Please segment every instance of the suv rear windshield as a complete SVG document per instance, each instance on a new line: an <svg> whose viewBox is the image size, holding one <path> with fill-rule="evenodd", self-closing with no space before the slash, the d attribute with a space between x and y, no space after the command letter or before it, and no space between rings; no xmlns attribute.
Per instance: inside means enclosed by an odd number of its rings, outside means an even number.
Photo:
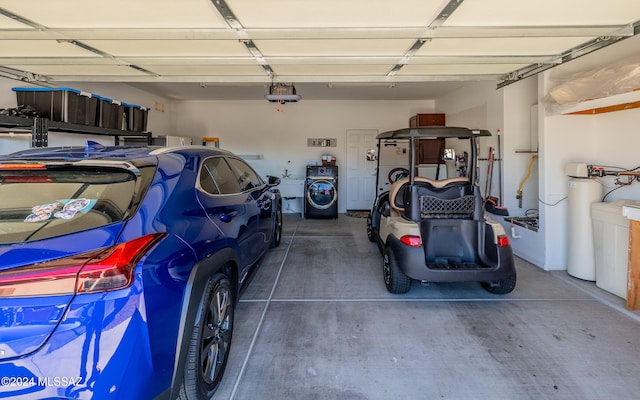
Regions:
<svg viewBox="0 0 640 400"><path fill-rule="evenodd" d="M0 243L24 242L44 239L108 225L122 220L128 216L136 190L136 175L126 170L112 168L72 169L26 169L0 170Z"/></svg>

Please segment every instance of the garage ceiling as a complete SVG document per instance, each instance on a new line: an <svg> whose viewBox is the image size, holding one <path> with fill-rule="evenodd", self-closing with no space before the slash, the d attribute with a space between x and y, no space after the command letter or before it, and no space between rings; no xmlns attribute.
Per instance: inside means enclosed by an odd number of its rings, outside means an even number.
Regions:
<svg viewBox="0 0 640 400"><path fill-rule="evenodd" d="M0 74L32 83L89 82L125 82L156 94L178 99L214 99L261 98L267 85L274 82L293 83L304 98L432 98L445 91L469 81L490 80L505 85L640 33L640 0L585 1L581 0L542 0L523 2L508 0L195 0L113 0L100 2L81 0L0 0Z"/></svg>

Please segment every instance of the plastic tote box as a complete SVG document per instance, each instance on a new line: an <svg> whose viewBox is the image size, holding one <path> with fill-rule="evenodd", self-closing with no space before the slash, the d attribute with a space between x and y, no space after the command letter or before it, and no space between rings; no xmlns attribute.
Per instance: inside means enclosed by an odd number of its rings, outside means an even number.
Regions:
<svg viewBox="0 0 640 400"><path fill-rule="evenodd" d="M17 105L32 106L41 117L56 121L78 124L89 125L93 125L96 117L97 101L91 94L70 88L55 88L33 87L31 88L13 88L12 90L16 92L17 100Z"/></svg>
<svg viewBox="0 0 640 400"><path fill-rule="evenodd" d="M95 95L98 99L98 105L97 126L104 128L123 130L123 118L124 108L120 102L113 99Z"/></svg>
<svg viewBox="0 0 640 400"><path fill-rule="evenodd" d="M129 131L142 132L147 131L147 124L148 114L149 108L143 107L135 104L125 103L123 102L122 104L124 108L124 117L126 120L123 124Z"/></svg>
<svg viewBox="0 0 640 400"><path fill-rule="evenodd" d="M597 202L592 204L591 209L593 223L596 278L596 285L602 289L625 299L627 295L628 267L629 229L629 219L622 215L622 208L624 204L635 203L630 200L620 200L613 202Z"/></svg>

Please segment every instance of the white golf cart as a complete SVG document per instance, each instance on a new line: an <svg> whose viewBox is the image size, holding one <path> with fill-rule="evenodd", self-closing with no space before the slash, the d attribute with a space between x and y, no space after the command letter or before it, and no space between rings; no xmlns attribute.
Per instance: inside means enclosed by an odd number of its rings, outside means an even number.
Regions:
<svg viewBox="0 0 640 400"><path fill-rule="evenodd" d="M422 283L471 281L480 282L483 288L492 293L503 294L512 292L516 285L516 273L509 239L500 223L490 219L484 209L484 204L478 183L477 161L479 137L492 135L489 131L454 127L427 127L402 129L378 134L377 196L367 221L368 239L377 243L383 255L383 277L388 291L396 294L408 292L414 279ZM430 152L436 154L435 165L420 164ZM444 149L457 148L457 152L465 155L456 158L451 150ZM455 160L443 162L445 152Z"/></svg>

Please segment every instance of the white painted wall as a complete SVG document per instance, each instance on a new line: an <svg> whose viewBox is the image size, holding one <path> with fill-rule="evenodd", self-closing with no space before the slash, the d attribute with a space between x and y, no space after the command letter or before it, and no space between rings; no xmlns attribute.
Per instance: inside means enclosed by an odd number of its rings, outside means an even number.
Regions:
<svg viewBox="0 0 640 400"><path fill-rule="evenodd" d="M504 162L503 189L503 204L508 210L510 216L526 216L537 213L541 214L544 210L539 208L539 182L540 154L528 152L537 150L536 145L536 138L538 134L532 121L537 119L537 113L532 116L532 109L538 102L537 77L523 80L503 88L504 94L504 129L501 135ZM545 238L548 227L541 223L537 232L533 230L511 224L500 217L494 217L501 222L511 237L511 243L515 254L539 266L543 266L545 262ZM518 191L522 182L522 202L517 197ZM529 172L530 163L532 168L529 177L525 180ZM540 221L545 218L540 214Z"/></svg>
<svg viewBox="0 0 640 400"><path fill-rule="evenodd" d="M581 162L626 168L634 168L640 165L637 149L640 144L640 137L637 133L640 110L636 109L593 115L557 115L558 107L543 107L545 102L541 101L538 120L540 127L540 197L546 204L541 204L541 224L548 228L545 235L544 269L566 269L569 246L585 246L585 243L569 243L568 238L569 231L567 201L563 199L567 196L569 179L563 171L567 162ZM599 89L586 98L606 96L613 77L614 69L604 70L640 54L638 45L640 37L636 36L622 41L606 48L550 70L539 76L538 92L540 100L544 98L556 84L563 83L568 77L581 78L578 88L589 87ZM640 184L636 183L631 186L614 191L605 200L612 201L618 199L629 199L640 200ZM592 101L600 106L627 103L629 96L618 95ZM601 179L605 186L604 193L615 186L612 178ZM573 110L589 108L590 100L575 107L569 105ZM584 76L591 76L591 81L584 81Z"/></svg>
<svg viewBox="0 0 640 400"><path fill-rule="evenodd" d="M299 102L280 105L262 100L251 101L189 101L177 103L172 109L170 130L172 135L193 137L196 144L203 137L220 137L220 147L240 155L259 155L263 159L247 161L263 176L270 175L281 177L287 171L292 178L303 178L306 173L306 164L311 161L320 161L323 153L331 153L336 157L338 166L346 166L346 131L350 129L376 129L381 132L409 126L409 118L417 113L434 112L434 101L315 101L303 100ZM307 146L307 138L337 138L337 146L324 148ZM339 178L339 211L344 213L346 200L340 193L347 193L345 186L346 179ZM295 210L296 205L285 209ZM339 172L346 173L345 167Z"/></svg>
<svg viewBox="0 0 640 400"><path fill-rule="evenodd" d="M12 80L4 78L0 78L0 108L8 108L16 106L16 98L15 93L10 89L13 87L19 86L19 82Z"/></svg>
<svg viewBox="0 0 640 400"><path fill-rule="evenodd" d="M597 165L614 166L631 169L640 166L640 160L637 149L640 145L640 137L637 131L637 122L640 118L640 110L634 109L604 114L592 115L557 115L544 117L544 127L541 138L544 144L544 156L542 163L544 174L541 180L541 197L548 203L556 203L567 195L569 178L564 174L564 166L570 162L584 162ZM568 242L567 202L563 201L555 206L545 206L546 224L553 226L546 235L547 248L545 258L545 269L566 269L568 246L579 245ZM616 190L606 197L606 201L614 201L620 199L640 200L640 184L636 184ZM616 187L613 178L602 178L603 194Z"/></svg>

